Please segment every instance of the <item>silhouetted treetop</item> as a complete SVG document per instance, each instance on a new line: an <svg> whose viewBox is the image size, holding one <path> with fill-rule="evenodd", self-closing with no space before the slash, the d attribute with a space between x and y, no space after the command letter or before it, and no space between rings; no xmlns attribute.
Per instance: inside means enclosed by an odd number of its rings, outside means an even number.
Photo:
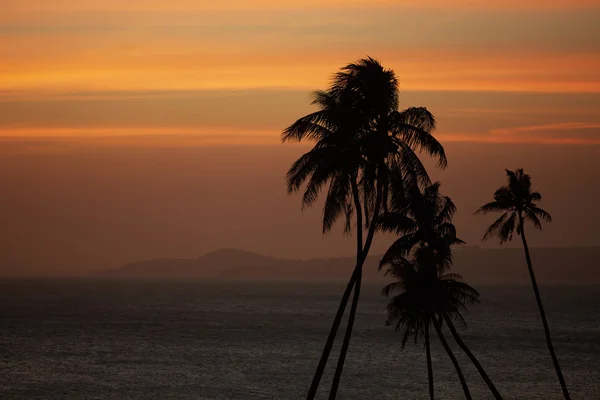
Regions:
<svg viewBox="0 0 600 400"><path fill-rule="evenodd" d="M523 169L518 169L514 171L506 170L508 183L500 188L494 193L494 201L487 203L477 210L475 214L486 214L490 212L504 212L487 230L483 238L483 241L493 237L499 238L501 243L512 240L512 236L515 231L520 235L522 230L519 214L521 214L524 221L530 221L536 229L542 230L542 221L551 222L552 218L550 214L537 206L537 202L541 201L542 197L540 193L532 190L531 179L529 175L525 174Z"/></svg>

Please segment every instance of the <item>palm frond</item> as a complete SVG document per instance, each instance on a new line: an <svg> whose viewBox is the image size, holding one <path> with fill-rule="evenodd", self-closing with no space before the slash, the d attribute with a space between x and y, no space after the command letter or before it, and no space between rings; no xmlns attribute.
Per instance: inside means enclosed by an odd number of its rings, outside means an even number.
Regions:
<svg viewBox="0 0 600 400"><path fill-rule="evenodd" d="M444 240L452 240L453 244L454 243L454 239L459 240L457 241L462 242L461 240L456 238L457 233L456 228L454 224L450 222L444 222L440 224L438 224L436 229L438 233L440 238Z"/></svg>
<svg viewBox="0 0 600 400"><path fill-rule="evenodd" d="M345 211L345 219L344 234L346 235L350 235L352 231L352 218L354 214L354 206L350 203L346 206Z"/></svg>
<svg viewBox="0 0 600 400"><path fill-rule="evenodd" d="M450 198L446 196L444 196L442 201L441 208L436 218L438 223L443 223L451 220L456 212L457 208Z"/></svg>
<svg viewBox="0 0 600 400"><path fill-rule="evenodd" d="M339 97L335 96L335 94L329 91L318 90L313 93L313 100L311 104L319 106L319 108L327 110L335 109L339 104Z"/></svg>
<svg viewBox="0 0 600 400"><path fill-rule="evenodd" d="M533 214L545 221L548 222L552 222L552 218L550 214L544 210L538 207L534 206L533 206L529 208Z"/></svg>
<svg viewBox="0 0 600 400"><path fill-rule="evenodd" d="M538 192L534 192L530 194L530 201L533 202L538 202L542 200L542 197L540 193Z"/></svg>
<svg viewBox="0 0 600 400"><path fill-rule="evenodd" d="M517 213L513 211L507 219L497 232L497 235L500 240L501 244L508 241L512 240L512 237L516 227L519 234L521 229L519 224L517 226Z"/></svg>
<svg viewBox="0 0 600 400"><path fill-rule="evenodd" d="M335 169L333 172L330 163L324 162L318 165L317 165L310 178L306 186L306 188L302 198L302 204L303 208L312 206L317 199L318 195L322 188L332 177L336 173Z"/></svg>
<svg viewBox="0 0 600 400"><path fill-rule="evenodd" d="M327 197L324 205L323 214L323 234L324 234L330 231L333 225L340 215L348 209L349 203L350 179L346 174L340 173L335 176L331 181Z"/></svg>
<svg viewBox="0 0 600 400"><path fill-rule="evenodd" d="M514 190L519 187L519 172L523 173L523 170L520 170L512 171L508 169L505 169L508 179L508 189L509 187L512 191L516 191Z"/></svg>
<svg viewBox="0 0 600 400"><path fill-rule="evenodd" d="M375 222L378 229L388 232L394 233L398 235L414 231L416 225L414 221L406 215L402 213L396 212L388 212L380 215Z"/></svg>
<svg viewBox="0 0 600 400"><path fill-rule="evenodd" d="M396 291L401 291L402 289L402 284L399 282L393 282L388 284L382 289L381 294L384 296L389 297L392 292Z"/></svg>
<svg viewBox="0 0 600 400"><path fill-rule="evenodd" d="M418 156L410 146L402 140L394 139L394 142L398 148L396 153L391 158L389 166L398 170L400 176L408 183L413 183L413 186L418 183L426 187L432 184L425 167Z"/></svg>
<svg viewBox="0 0 600 400"><path fill-rule="evenodd" d="M490 212L505 212L511 209L512 208L507 208L507 206L497 201L493 201L485 204L478 209L474 214L481 214L485 215Z"/></svg>
<svg viewBox="0 0 600 400"><path fill-rule="evenodd" d="M432 114L425 107L413 107L400 112L395 112L390 116L392 125L391 127L393 134L398 136L412 148L416 150L424 152L429 155L438 158L438 166L444 169L447 165L447 160L444 148L431 133L435 130L436 123Z"/></svg>
<svg viewBox="0 0 600 400"><path fill-rule="evenodd" d="M531 222L536 229L541 230L542 230L542 226L541 222L534 212L530 209L525 209L524 211L524 215L525 219Z"/></svg>
<svg viewBox="0 0 600 400"><path fill-rule="evenodd" d="M462 275L461 275L457 273L446 273L439 276L440 280L447 280L462 281Z"/></svg>
<svg viewBox="0 0 600 400"><path fill-rule="evenodd" d="M410 233L404 235L396 240L389 248L384 255L380 263L380 268L394 261L394 259L406 257L411 251L414 246L418 243L418 237L414 233Z"/></svg>
<svg viewBox="0 0 600 400"><path fill-rule="evenodd" d="M320 148L318 149L314 149L304 154L299 158L294 163L287 172L286 178L288 186L287 190L289 194L293 193L299 190L299 189L309 176L328 158L327 155L331 153L331 149L325 148Z"/></svg>
<svg viewBox="0 0 600 400"><path fill-rule="evenodd" d="M514 219L515 213L508 211L503 214L493 223L488 227L482 239L484 241L496 236L500 237L502 242L502 238L500 235L504 225L506 224L507 220L511 218L511 214Z"/></svg>
<svg viewBox="0 0 600 400"><path fill-rule="evenodd" d="M320 110L305 116L299 119L283 131L282 136L282 142L293 141L301 141L305 139L316 141L329 136L332 135L332 131L326 127L332 123L328 121L330 112L326 110Z"/></svg>

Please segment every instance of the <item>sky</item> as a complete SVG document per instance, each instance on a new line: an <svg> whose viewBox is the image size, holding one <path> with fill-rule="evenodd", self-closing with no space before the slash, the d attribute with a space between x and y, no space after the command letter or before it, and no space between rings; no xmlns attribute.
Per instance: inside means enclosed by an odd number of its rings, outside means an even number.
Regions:
<svg viewBox="0 0 600 400"><path fill-rule="evenodd" d="M600 245L600 235L596 231L600 214L595 208L600 157L600 6L599 0L466 0L462 1L418 0L253 1L153 0L138 1L0 0L0 212L0 274L58 273L113 267L127 262L156 257L194 257L220 247L239 247L285 257L353 255L353 240L335 232L323 239L319 225L319 209L300 211L299 198L286 196L284 176L287 168L308 146L280 143L280 132L297 118L311 111L310 92L324 88L337 68L368 55L376 58L399 75L402 107L425 106L438 118L437 137L449 151L449 169L430 173L458 203L457 227L469 244L478 244L488 219L471 215L504 182L503 169L522 167L531 173L556 221L531 239L536 246ZM373 251L383 251L391 238L377 240Z"/></svg>

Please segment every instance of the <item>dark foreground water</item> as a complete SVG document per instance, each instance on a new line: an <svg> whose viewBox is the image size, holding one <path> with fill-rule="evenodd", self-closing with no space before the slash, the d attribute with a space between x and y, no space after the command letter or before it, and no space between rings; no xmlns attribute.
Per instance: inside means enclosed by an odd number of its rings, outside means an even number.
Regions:
<svg viewBox="0 0 600 400"><path fill-rule="evenodd" d="M263 282L141 281L70 280L0 280L0 399L301 399L305 396L343 287L337 284ZM467 315L469 326L461 329L465 341L479 358L506 399L561 399L560 390L547 351L533 295L529 287L501 287L479 286L483 304L474 306ZM410 343L404 351L399 346L399 335L384 325L384 300L378 293L380 287L366 284L339 395L339 399L428 399L424 350ZM541 288L557 351L573 399L600 399L600 287L550 287ZM455 373L437 339L432 345L436 391L440 399L463 399ZM475 399L490 398L476 371L462 354L458 354ZM323 383L329 384L332 369Z"/></svg>

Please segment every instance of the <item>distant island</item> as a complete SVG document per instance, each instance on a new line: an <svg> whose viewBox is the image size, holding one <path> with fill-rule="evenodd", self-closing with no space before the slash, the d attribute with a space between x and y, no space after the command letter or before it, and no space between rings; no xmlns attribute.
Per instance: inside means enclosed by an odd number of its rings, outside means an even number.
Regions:
<svg viewBox="0 0 600 400"><path fill-rule="evenodd" d="M197 258L191 259L164 258L127 264L115 269L102 271L97 275L119 277L164 277L267 279L324 280L348 279L354 264L354 257L344 257L297 260L276 258L238 249L221 249ZM454 272L461 274L468 282L514 284L529 283L527 271L521 248L484 249L477 247L464 246L455 250L455 263ZM564 248L532 248L532 256L536 264L536 272L540 283L565 284L600 283L600 247L566 247ZM366 280L382 279L383 273L376 268L382 255L373 255L367 261L364 272Z"/></svg>

